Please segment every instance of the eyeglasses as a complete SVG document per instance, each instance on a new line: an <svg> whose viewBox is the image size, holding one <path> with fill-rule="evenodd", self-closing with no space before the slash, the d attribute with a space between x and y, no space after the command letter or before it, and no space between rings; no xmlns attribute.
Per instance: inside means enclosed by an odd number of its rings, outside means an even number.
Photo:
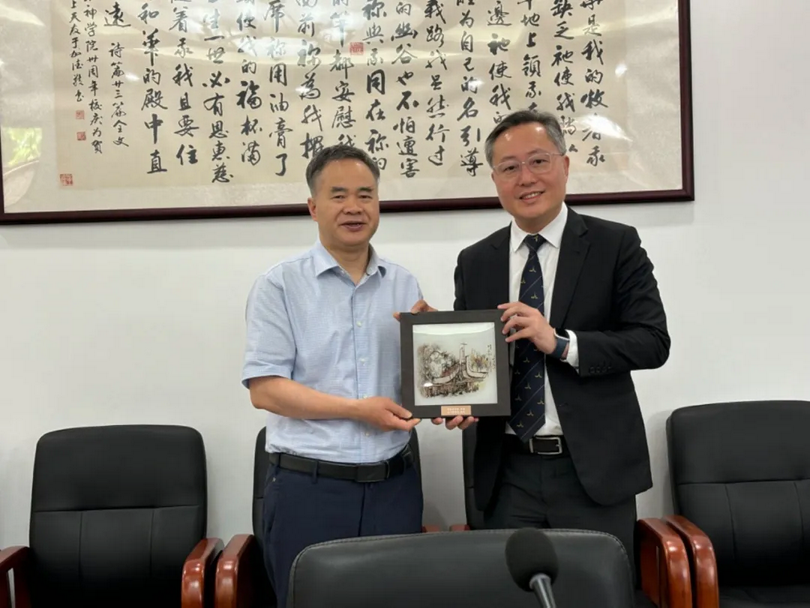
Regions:
<svg viewBox="0 0 810 608"><path fill-rule="evenodd" d="M550 171L552 166L552 161L554 156L564 156L564 154L543 152L535 154L529 157L525 161L511 160L505 161L494 166L494 171L497 176L503 179L514 179L521 173L522 165L526 165L533 175L541 175Z"/></svg>

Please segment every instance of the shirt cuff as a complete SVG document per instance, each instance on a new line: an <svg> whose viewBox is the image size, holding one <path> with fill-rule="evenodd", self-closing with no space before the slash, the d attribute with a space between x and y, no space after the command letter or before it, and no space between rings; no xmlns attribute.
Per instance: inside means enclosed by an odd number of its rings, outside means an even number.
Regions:
<svg viewBox="0 0 810 608"><path fill-rule="evenodd" d="M568 347L568 354L565 361L578 371L579 371L579 358L577 336L573 331L568 330L568 334L570 339Z"/></svg>

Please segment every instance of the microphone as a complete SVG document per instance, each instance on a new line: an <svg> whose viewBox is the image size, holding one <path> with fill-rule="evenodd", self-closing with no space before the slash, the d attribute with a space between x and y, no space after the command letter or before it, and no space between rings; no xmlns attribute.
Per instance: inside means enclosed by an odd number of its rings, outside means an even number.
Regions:
<svg viewBox="0 0 810 608"><path fill-rule="evenodd" d="M507 566L513 579L518 586L526 591L534 591L540 603L543 608L556 608L551 586L557 576L558 564L556 553L552 544L547 535L537 528L523 528L512 534L507 541L505 551Z"/></svg>

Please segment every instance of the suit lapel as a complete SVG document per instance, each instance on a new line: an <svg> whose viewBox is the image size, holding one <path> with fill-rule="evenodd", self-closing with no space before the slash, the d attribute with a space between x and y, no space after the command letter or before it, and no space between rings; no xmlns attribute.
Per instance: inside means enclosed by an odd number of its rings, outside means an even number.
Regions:
<svg viewBox="0 0 810 608"><path fill-rule="evenodd" d="M565 320L589 246L589 242L585 236L587 229L581 217L569 208L569 214L563 234L552 299L550 324L554 327L563 327Z"/></svg>
<svg viewBox="0 0 810 608"><path fill-rule="evenodd" d="M487 301L487 308L495 308L501 304L509 302L509 280L510 276L509 261L509 248L510 244L509 233L509 226L496 233L492 246L494 251L487 261L487 267L483 269L482 276L487 278L483 283L488 286Z"/></svg>

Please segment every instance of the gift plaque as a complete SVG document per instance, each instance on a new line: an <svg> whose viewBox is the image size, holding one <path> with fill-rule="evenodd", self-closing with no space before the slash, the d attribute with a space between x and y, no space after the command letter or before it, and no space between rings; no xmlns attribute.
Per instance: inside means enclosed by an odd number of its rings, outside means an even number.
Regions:
<svg viewBox="0 0 810 608"><path fill-rule="evenodd" d="M419 418L467 416L506 416L510 414L508 346L502 333L503 323L500 319L502 312L497 310L430 312L416 314L404 313L400 314L402 383L403 406Z"/></svg>

